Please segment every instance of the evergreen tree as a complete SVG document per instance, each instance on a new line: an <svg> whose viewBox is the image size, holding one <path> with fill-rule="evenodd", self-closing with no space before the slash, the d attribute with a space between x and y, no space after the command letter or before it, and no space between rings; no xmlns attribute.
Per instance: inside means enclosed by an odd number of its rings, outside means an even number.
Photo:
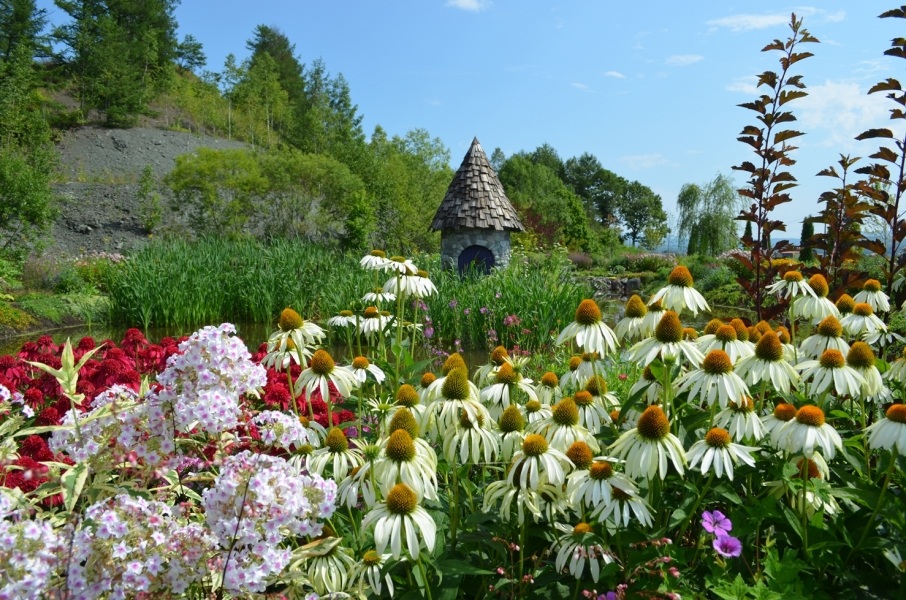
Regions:
<svg viewBox="0 0 906 600"><path fill-rule="evenodd" d="M801 233L799 261L804 263L808 263L814 260L812 248L812 237L814 234L814 226L812 220L808 217L803 220L803 224Z"/></svg>
<svg viewBox="0 0 906 600"><path fill-rule="evenodd" d="M35 0L0 0L0 59L10 62L14 50L23 46L31 56L47 56L51 52L45 37L41 34L47 22L46 9L38 9Z"/></svg>

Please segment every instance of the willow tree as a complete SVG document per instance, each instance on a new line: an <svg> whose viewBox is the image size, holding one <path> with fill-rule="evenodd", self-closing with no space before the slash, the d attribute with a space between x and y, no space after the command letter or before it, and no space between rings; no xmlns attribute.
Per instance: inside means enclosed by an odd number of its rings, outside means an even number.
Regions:
<svg viewBox="0 0 906 600"><path fill-rule="evenodd" d="M680 240L688 240L687 253L691 255L700 255L715 256L726 250L737 247L739 242L738 229L736 218L742 205L741 199L731 178L719 173L712 181L702 186L695 184L684 184L677 199L679 234Z"/></svg>

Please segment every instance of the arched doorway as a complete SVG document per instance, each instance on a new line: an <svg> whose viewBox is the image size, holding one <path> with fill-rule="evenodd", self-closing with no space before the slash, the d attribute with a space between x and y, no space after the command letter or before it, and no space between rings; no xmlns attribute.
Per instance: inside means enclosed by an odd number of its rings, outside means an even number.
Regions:
<svg viewBox="0 0 906 600"><path fill-rule="evenodd" d="M464 249L460 254L458 260L458 269L461 276L471 272L478 274L488 274L495 265L495 259L493 253L486 247L477 245L473 245Z"/></svg>

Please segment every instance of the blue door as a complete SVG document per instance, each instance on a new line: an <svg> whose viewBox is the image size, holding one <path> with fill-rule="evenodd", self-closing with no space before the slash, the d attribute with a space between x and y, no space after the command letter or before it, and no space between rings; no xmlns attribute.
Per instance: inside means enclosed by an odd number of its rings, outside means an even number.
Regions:
<svg viewBox="0 0 906 600"><path fill-rule="evenodd" d="M461 276L468 274L488 274L495 264L494 254L488 248L477 245L472 245L463 250L458 259L458 268Z"/></svg>

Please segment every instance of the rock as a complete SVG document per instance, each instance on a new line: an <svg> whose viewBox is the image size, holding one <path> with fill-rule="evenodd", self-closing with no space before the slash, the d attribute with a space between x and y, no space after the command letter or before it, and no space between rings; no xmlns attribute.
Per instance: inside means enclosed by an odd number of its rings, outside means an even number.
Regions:
<svg viewBox="0 0 906 600"><path fill-rule="evenodd" d="M91 227L86 224L82 224L78 226L77 226L76 230L78 233L85 234L90 234L93 230Z"/></svg>

